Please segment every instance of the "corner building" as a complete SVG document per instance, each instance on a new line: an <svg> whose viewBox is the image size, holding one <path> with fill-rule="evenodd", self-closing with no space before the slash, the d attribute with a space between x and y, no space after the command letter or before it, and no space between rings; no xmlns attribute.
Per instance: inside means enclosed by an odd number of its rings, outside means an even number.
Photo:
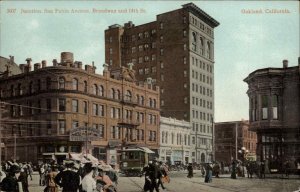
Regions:
<svg viewBox="0 0 300 192"><path fill-rule="evenodd" d="M191 122L192 126L192 136L195 141L193 145L192 162L201 163L201 156L205 155L205 161L210 161L212 153L212 121L214 114L214 28L218 26L218 22L194 4L189 3L184 5L179 9L157 15L156 21L136 26L131 22L126 23L122 26L117 24L109 26L105 33L105 59L109 67L113 69L133 63L134 68L137 72L137 80L143 82L150 79L160 87L161 99L161 115L165 117L170 117Z"/></svg>
<svg viewBox="0 0 300 192"><path fill-rule="evenodd" d="M276 170L284 172L284 164L289 161L291 169L296 169L295 165L300 162L300 58L298 58L298 66L288 67L288 60L283 60L283 68L269 68L259 69L251 73L244 80L248 85L249 108L250 124L250 130L257 132L257 153L259 160L265 160L270 169Z"/></svg>
<svg viewBox="0 0 300 192"><path fill-rule="evenodd" d="M4 160L15 159L22 162L56 159L60 162L73 152L85 152L86 143L82 141L74 141L70 139L70 130L80 127L90 127L99 130L99 138L95 141L88 142L88 152L96 157L109 163L117 163L118 157L117 149L129 145L147 146L156 152L159 145L159 89L148 84L137 85L135 81L134 70L123 67L109 71L105 65L103 75L95 73L96 68L92 65L85 65L83 70L82 62L74 61L72 53L64 52L61 55L61 62L53 61L53 66L47 67L46 60L35 64L32 71L31 59L27 59L27 64L20 64L21 73L16 75L7 75L0 78L1 105L5 108L2 115L2 141L6 147L2 150L2 156ZM16 153L13 152L16 146ZM85 137L85 133L80 136ZM12 74L8 72L4 74Z"/></svg>

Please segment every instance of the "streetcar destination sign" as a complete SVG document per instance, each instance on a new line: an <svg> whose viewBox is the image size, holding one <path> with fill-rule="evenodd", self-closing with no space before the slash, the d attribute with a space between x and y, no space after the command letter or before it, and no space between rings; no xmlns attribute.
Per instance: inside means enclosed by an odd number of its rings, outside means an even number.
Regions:
<svg viewBox="0 0 300 192"><path fill-rule="evenodd" d="M69 137L70 141L96 141L101 140L102 136L101 131L95 128L89 128L91 127L85 128L87 127L77 127L79 128L72 129L71 128Z"/></svg>

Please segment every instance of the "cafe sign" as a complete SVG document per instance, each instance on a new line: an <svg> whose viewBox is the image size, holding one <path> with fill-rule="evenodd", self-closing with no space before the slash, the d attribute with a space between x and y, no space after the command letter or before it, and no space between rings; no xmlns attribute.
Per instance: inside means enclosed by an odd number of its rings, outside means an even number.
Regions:
<svg viewBox="0 0 300 192"><path fill-rule="evenodd" d="M70 130L69 139L71 141L97 141L101 140L101 131L95 128L85 127L77 127L79 128L72 129Z"/></svg>

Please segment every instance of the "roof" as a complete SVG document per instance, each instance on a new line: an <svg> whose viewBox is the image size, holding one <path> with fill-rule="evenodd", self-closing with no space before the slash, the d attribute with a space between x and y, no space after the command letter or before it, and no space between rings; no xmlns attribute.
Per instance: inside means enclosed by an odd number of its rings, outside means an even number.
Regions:
<svg viewBox="0 0 300 192"><path fill-rule="evenodd" d="M15 75L23 73L21 71L21 70L17 64L13 62L12 64L10 61L10 59L0 56L0 74L4 73L5 71L6 73L7 67L8 64L10 67L11 75Z"/></svg>
<svg viewBox="0 0 300 192"><path fill-rule="evenodd" d="M156 153L154 152L148 148L146 147L138 147L136 148L129 148L121 150L121 151L125 152L123 151L141 151L147 153Z"/></svg>

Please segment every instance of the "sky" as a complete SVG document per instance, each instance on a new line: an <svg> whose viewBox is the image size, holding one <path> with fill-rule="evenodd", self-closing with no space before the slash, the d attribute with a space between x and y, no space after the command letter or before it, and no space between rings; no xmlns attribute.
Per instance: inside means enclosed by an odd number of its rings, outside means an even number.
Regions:
<svg viewBox="0 0 300 192"><path fill-rule="evenodd" d="M104 32L110 25L117 24L122 25L131 20L136 26L156 20L156 15L176 9L180 9L181 5L192 2L218 21L220 25L215 28L214 44L215 52L215 122L234 121L249 118L248 110L249 104L247 93L247 84L243 81L249 74L257 69L271 67L282 67L282 59L289 59L289 66L296 66L299 55L299 3L295 1L135 1L131 1L0 1L1 8L0 29L0 55L7 58L11 55L15 57L15 62L19 64L24 63L26 58L32 58L33 63L41 62L41 60L47 60L48 65L52 65L52 59L60 59L60 53L67 51L74 53L74 59L90 65L94 60L98 73L102 73L102 66L104 62ZM115 13L95 13L93 10L115 10ZM289 13L270 13L271 10L284 10ZM81 10L81 13L75 13L71 10ZM251 14L244 12L251 9ZM262 13L253 13L254 10Z"/></svg>

